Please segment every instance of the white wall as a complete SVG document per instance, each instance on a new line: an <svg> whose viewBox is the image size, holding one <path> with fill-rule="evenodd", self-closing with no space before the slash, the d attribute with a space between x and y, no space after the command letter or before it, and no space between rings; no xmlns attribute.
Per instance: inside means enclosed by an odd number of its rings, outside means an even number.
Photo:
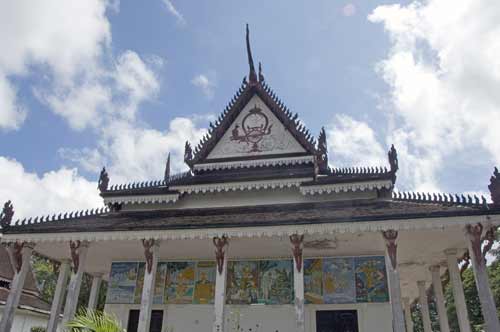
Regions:
<svg viewBox="0 0 500 332"><path fill-rule="evenodd" d="M235 331L235 326L239 323L245 332L250 328L257 332L273 332L277 330L281 332L295 331L295 320L294 309L292 305L275 306L271 305L255 305L245 306L225 305L225 332ZM359 332L384 332L391 331L392 325L391 307L389 303L369 303L364 304L328 305L306 305L306 332L316 332L315 315L315 310L358 310ZM170 332L169 328L174 328L173 332L205 332L211 330L213 319L213 305L156 305L153 309L161 309L166 310L164 313L163 332ZM127 324L129 309L139 309L139 305L106 304L105 310L109 313L114 313L122 322L124 328Z"/></svg>
<svg viewBox="0 0 500 332"><path fill-rule="evenodd" d="M26 310L21 310L17 309L16 313L11 331L14 332L30 332L31 327L46 327L48 322L48 316L40 314ZM3 305L0 308L0 318L2 317L3 311Z"/></svg>

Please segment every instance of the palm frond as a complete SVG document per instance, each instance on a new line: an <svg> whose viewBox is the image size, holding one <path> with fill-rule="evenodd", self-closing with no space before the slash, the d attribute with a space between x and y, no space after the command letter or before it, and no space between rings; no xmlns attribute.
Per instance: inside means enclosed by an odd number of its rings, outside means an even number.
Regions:
<svg viewBox="0 0 500 332"><path fill-rule="evenodd" d="M75 332L80 332L84 330L88 331L97 332L123 332L125 331L122 327L120 322L116 317L105 312L96 311L89 309L84 309L79 312L72 321L68 322L67 325L68 331Z"/></svg>

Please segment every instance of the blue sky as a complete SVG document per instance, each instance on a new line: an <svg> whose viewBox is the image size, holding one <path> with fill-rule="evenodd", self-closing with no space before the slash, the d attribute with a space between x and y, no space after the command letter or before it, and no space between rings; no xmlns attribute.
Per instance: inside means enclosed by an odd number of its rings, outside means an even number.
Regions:
<svg viewBox="0 0 500 332"><path fill-rule="evenodd" d="M392 142L399 150L401 170L397 186L403 190L462 192L485 192L493 166L500 161L500 137L492 125L500 120L497 88L500 81L500 61L494 56L500 49L498 40L500 7L495 1L463 1L459 6L453 1L313 1L212 1L152 0L147 2L90 0L76 3L52 0L35 6L29 1L0 1L0 40L5 51L0 57L0 175L4 184L0 192L0 200L13 199L22 215L99 205L95 184L100 167L106 164L113 182L161 178L166 154L172 151L174 171L183 170L182 153L185 139L194 143L201 137L210 120L224 108L248 71L244 40L245 23L249 23L254 60L262 62L266 80L288 106L299 115L313 133L326 126L332 166L386 165L386 151Z"/></svg>

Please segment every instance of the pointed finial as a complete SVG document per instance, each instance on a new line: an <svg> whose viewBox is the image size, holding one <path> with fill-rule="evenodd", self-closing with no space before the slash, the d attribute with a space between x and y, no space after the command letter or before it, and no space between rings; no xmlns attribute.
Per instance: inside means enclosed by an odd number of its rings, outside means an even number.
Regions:
<svg viewBox="0 0 500 332"><path fill-rule="evenodd" d="M258 76L259 82L264 82L265 79L263 74L262 71L262 66L260 61L259 63L259 71Z"/></svg>
<svg viewBox="0 0 500 332"><path fill-rule="evenodd" d="M323 171L327 170L328 166L328 155L327 148L326 133L324 127L322 127L318 138L317 148L318 154L318 163L321 171Z"/></svg>
<svg viewBox="0 0 500 332"><path fill-rule="evenodd" d="M249 80L250 84L256 84L257 82L257 76L255 70L254 64L251 51L249 37L249 27L247 23L246 28L246 40L247 52L249 67Z"/></svg>
<svg viewBox="0 0 500 332"><path fill-rule="evenodd" d="M166 182L169 179L170 175L170 153L169 151L166 164L165 168L164 179Z"/></svg>

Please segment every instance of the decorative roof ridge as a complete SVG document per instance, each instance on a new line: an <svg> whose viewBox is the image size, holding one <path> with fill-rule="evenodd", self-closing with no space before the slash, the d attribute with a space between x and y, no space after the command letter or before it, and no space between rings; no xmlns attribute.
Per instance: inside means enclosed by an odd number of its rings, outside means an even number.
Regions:
<svg viewBox="0 0 500 332"><path fill-rule="evenodd" d="M439 204L447 206L463 206L474 207L478 208L489 209L489 205L486 199L482 194L481 196L466 194L436 193L412 192L404 192L394 191L392 194L392 199L396 201L403 201L419 203L424 203Z"/></svg>
<svg viewBox="0 0 500 332"><path fill-rule="evenodd" d="M119 184L114 184L109 187L104 193L106 194L119 191L126 190L153 188L163 187L168 188L169 184L173 181L178 180L187 176L191 174L191 170L170 175L162 180L156 180L132 182Z"/></svg>
<svg viewBox="0 0 500 332"><path fill-rule="evenodd" d="M327 175L369 175L373 174L374 175L389 174L392 172L386 168L388 167L376 166L370 166L366 167L355 167L335 168L329 167Z"/></svg>
<svg viewBox="0 0 500 332"><path fill-rule="evenodd" d="M100 207L102 208L97 208L67 212L63 213L48 215L38 216L21 219L16 220L12 226L20 226L36 224L44 223L49 222L63 222L67 220L74 219L79 219L88 217L92 217L108 213L111 211L108 207Z"/></svg>

